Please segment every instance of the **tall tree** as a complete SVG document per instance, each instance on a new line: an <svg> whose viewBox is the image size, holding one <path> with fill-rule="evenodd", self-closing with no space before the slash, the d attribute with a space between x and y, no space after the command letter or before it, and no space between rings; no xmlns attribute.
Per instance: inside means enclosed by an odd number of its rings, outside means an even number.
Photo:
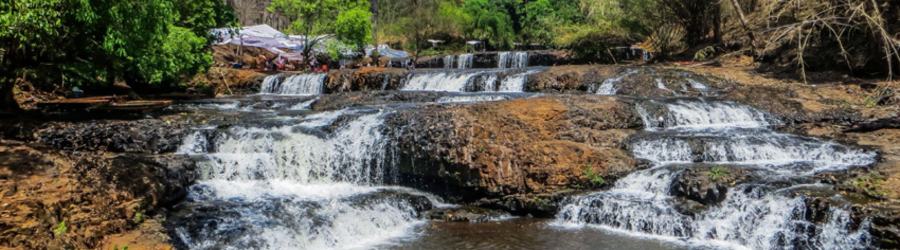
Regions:
<svg viewBox="0 0 900 250"><path fill-rule="evenodd" d="M493 46L500 47L510 47L514 37L514 33L512 27L512 22L506 9L491 1L485 0L468 0L465 2L464 11L472 17L466 31L480 39L485 40Z"/></svg>
<svg viewBox="0 0 900 250"><path fill-rule="evenodd" d="M364 21L370 23L367 25L358 25L359 23L349 20L344 20L341 25L350 25L353 27L360 27L368 29L364 32L372 31L370 16L366 15L361 15L360 10L367 12L370 5L369 0L273 0L268 8L268 11L278 13L286 17L291 23L289 32L303 36L304 47L302 53L304 57L304 64L308 62L314 48L330 34L334 34L340 37L345 35L344 32L356 32L356 30L346 29L339 29L334 20L344 12L352 12L351 14L355 16L366 16ZM343 34L338 34L339 30Z"/></svg>

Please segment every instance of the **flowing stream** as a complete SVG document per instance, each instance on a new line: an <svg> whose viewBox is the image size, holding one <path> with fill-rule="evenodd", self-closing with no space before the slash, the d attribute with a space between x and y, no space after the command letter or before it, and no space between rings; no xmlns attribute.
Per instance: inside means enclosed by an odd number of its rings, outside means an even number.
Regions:
<svg viewBox="0 0 900 250"><path fill-rule="evenodd" d="M314 95L323 93L324 81L327 75L326 73L314 73L312 74L297 74L286 77L282 75L275 75L269 76L264 79L261 91L262 94L295 95Z"/></svg>
<svg viewBox="0 0 900 250"><path fill-rule="evenodd" d="M397 110L414 105L369 105L325 111L310 111L321 95L325 74L272 75L264 80L262 94L239 99L220 99L182 106L225 116L241 111L249 115L227 125L198 128L186 138L177 153L200 159L199 181L191 187L187 199L168 217L174 228L177 247L185 249L752 249L869 249L874 237L868 233L869 221L851 218L848 206L834 205L825 209L820 219L810 219L814 197L801 190L819 186L810 177L817 173L872 165L877 157L874 152L816 138L778 132L777 127L784 124L778 117L742 104L709 97L678 97L636 101L635 112L642 117L645 132L629 137L627 148L635 158L649 162L651 166L617 180L610 189L564 198L554 220L520 218L484 223L455 223L429 222L422 214L434 207L453 206L426 192L391 185L399 180L384 119ZM457 103L497 101L534 96L523 91L527 77L545 69L529 68L501 70L436 70L411 72L401 91L441 91L426 102ZM722 169L739 171L748 177L715 190L725 198L712 204L702 204L674 193L673 184L692 170L700 169L728 176ZM621 79L636 72L627 71L604 83L594 94L614 94ZM709 88L700 82L681 82L682 87L700 90ZM659 89L669 89L662 80L656 82ZM390 94L421 94L393 90Z"/></svg>
<svg viewBox="0 0 900 250"><path fill-rule="evenodd" d="M562 205L556 221L557 225L575 228L591 226L642 237L657 238L699 245L739 249L867 249L872 237L867 230L868 222L854 224L846 207L830 207L824 221L820 223L810 222L805 216L811 211L808 202L812 198L789 191L806 184L803 179L821 171L845 169L875 163L875 153L813 138L779 133L769 127L782 123L777 119L761 111L732 102L698 98L679 98L681 99L649 101L637 107L648 132L634 140L629 148L636 158L653 162L652 168L631 174L616 182L610 190L567 198ZM738 184L727 189L727 197L719 204L696 212L682 212L684 200L674 196L671 190L672 182L688 168L701 167L705 164L737 168L752 174L758 181Z"/></svg>

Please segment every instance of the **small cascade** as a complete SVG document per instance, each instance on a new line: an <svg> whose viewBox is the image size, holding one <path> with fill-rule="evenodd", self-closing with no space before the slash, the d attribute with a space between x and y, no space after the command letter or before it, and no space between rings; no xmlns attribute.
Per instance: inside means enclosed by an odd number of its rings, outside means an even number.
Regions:
<svg viewBox="0 0 900 250"><path fill-rule="evenodd" d="M524 87L528 76L540 72L532 70L533 71L529 71L508 76L504 78L499 87L498 92L524 92Z"/></svg>
<svg viewBox="0 0 900 250"><path fill-rule="evenodd" d="M615 95L618 91L620 87L616 85L621 81L621 80L630 75L637 73L637 70L629 70L624 73L616 77L604 80L603 82L595 92L595 94L602 95Z"/></svg>
<svg viewBox="0 0 900 250"><path fill-rule="evenodd" d="M437 100L437 103L465 103L484 102L499 101L508 100L512 97L505 95L498 95L490 94L492 95L483 94L481 95L454 96L443 97Z"/></svg>
<svg viewBox="0 0 900 250"><path fill-rule="evenodd" d="M478 71L462 71L458 72L452 71L442 71L438 72L416 73L410 75L400 90L419 91L437 91L460 92L464 92L467 85L473 77L478 76L484 72Z"/></svg>
<svg viewBox="0 0 900 250"><path fill-rule="evenodd" d="M540 70L531 70L512 74L506 76L501 79L502 71L496 70L461 70L457 71L443 71L417 72L409 75L402 85L401 90L414 91L436 91L459 92L523 92L526 79L530 75L540 72Z"/></svg>
<svg viewBox="0 0 900 250"><path fill-rule="evenodd" d="M277 75L269 76L264 79L263 85L261 90L261 94L297 95L315 95L323 93L324 81L327 75L326 73L315 73L313 74L298 74L285 78L283 76Z"/></svg>
<svg viewBox="0 0 900 250"><path fill-rule="evenodd" d="M474 63L474 54L468 53L467 54L453 55L447 55L443 57L444 65L444 69L468 69L473 67Z"/></svg>
<svg viewBox="0 0 900 250"><path fill-rule="evenodd" d="M431 198L411 190L379 186L385 181L386 140L381 133L384 112L365 114L344 110L316 114L305 118L295 125L283 125L271 127L234 127L223 130L200 130L185 139L178 153L205 157L199 168L199 182L191 187L185 207L192 210L185 217L173 217L179 242L189 249L328 249L371 248L392 238L410 235L413 228L424 222L419 219L422 205L434 203ZM339 116L357 117L330 134L311 133L321 126L332 126Z"/></svg>
<svg viewBox="0 0 900 250"><path fill-rule="evenodd" d="M673 101L663 103L652 101L646 104L639 105L638 111L647 129L664 128L699 128L722 127L759 127L782 124L777 118L759 110L743 105L728 101L708 101L704 99L677 99ZM652 109L656 112L647 112Z"/></svg>
<svg viewBox="0 0 900 250"><path fill-rule="evenodd" d="M465 69L472 68L474 64L474 55L472 54L462 54L458 56L458 69Z"/></svg>
<svg viewBox="0 0 900 250"><path fill-rule="evenodd" d="M521 68L528 67L528 63L529 59L528 52L499 52L498 55L498 68L502 69L509 68Z"/></svg>
<svg viewBox="0 0 900 250"><path fill-rule="evenodd" d="M450 69L454 68L456 56L454 55L446 55L443 60L444 62L444 68L446 69Z"/></svg>
<svg viewBox="0 0 900 250"><path fill-rule="evenodd" d="M655 165L651 169L635 172L617 181L611 190L567 198L562 202L555 224L569 227L594 226L626 233L719 248L747 249L868 249L872 240L866 220L859 224L852 222L847 208L832 206L823 222L810 222L806 215L813 208L808 205L812 198L780 189L765 182L736 184L727 189L725 200L698 211L682 212L684 200L673 196L670 190L673 183L683 170L704 164L710 164L750 170L759 180L787 180L807 177L819 172L845 169L856 166L866 166L875 162L876 154L867 150L858 149L815 138L779 133L767 128L782 123L765 112L732 102L703 99L677 99L666 101L656 101L638 105L636 109L643 119L648 132L630 139L629 147L635 158L646 160ZM792 185L790 181L783 181L781 185Z"/></svg>

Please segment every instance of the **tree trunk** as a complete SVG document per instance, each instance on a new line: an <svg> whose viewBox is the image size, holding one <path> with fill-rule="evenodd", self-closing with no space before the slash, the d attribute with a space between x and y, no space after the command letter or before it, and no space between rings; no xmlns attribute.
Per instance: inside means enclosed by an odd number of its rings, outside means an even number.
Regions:
<svg viewBox="0 0 900 250"><path fill-rule="evenodd" d="M720 2L715 2L713 8L713 14L714 22L713 20L714 37L714 41L716 44L723 45L723 37L721 29L722 27L722 10Z"/></svg>
<svg viewBox="0 0 900 250"><path fill-rule="evenodd" d="M755 36L753 32L750 28L748 24L748 22L744 14L741 6L738 0L731 0L731 1L739 16L743 27L746 31L751 44L752 50L752 55L756 55L757 49L755 38Z"/></svg>
<svg viewBox="0 0 900 250"><path fill-rule="evenodd" d="M0 113L19 113L23 111L14 97L15 75L11 74L4 73L3 75L0 75Z"/></svg>

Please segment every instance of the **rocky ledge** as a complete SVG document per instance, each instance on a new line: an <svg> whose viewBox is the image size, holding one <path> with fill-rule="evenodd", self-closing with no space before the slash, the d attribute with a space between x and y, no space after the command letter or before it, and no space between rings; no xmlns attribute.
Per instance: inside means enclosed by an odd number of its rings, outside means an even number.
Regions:
<svg viewBox="0 0 900 250"><path fill-rule="evenodd" d="M396 140L395 154L401 155L397 163L403 183L447 197L456 202L478 202L482 206L503 208L518 214L532 213L545 216L555 213L555 206L541 206L552 201L553 194L604 185L633 170L638 164L625 152L623 140L641 128L640 120L633 112L629 100L613 97L589 96L572 96L564 98L547 97L473 104L435 104L400 111L390 116L386 123L392 138Z"/></svg>

